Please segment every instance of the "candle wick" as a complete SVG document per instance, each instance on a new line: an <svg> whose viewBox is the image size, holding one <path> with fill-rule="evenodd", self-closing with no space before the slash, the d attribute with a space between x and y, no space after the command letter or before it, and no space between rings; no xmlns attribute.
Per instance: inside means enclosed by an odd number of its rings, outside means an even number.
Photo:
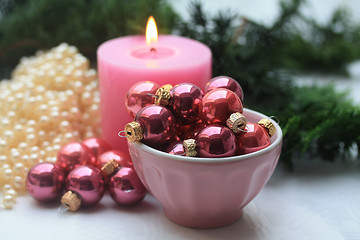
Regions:
<svg viewBox="0 0 360 240"><path fill-rule="evenodd" d="M152 47L151 49L150 47L150 52L156 53L154 52L156 52L156 48Z"/></svg>

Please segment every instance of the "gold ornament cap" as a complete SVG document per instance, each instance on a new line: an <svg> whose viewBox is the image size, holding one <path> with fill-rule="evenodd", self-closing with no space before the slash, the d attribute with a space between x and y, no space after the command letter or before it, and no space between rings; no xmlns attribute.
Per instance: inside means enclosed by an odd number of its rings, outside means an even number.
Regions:
<svg viewBox="0 0 360 240"><path fill-rule="evenodd" d="M81 202L80 198L77 195L77 194L71 191L68 191L62 196L61 201L62 205L70 211L74 212L78 210L80 208Z"/></svg>
<svg viewBox="0 0 360 240"><path fill-rule="evenodd" d="M108 162L101 168L101 172L105 174L107 176L111 176L119 166L118 162L114 159L112 159L112 160Z"/></svg>
<svg viewBox="0 0 360 240"><path fill-rule="evenodd" d="M172 90L172 85L168 84L161 86L157 91L156 90L154 104L156 105L160 105L167 106L169 104L171 96L170 93L171 88Z"/></svg>
<svg viewBox="0 0 360 240"><path fill-rule="evenodd" d="M276 129L272 122L271 121L271 120L265 118L261 119L258 123L260 125L264 127L268 130L269 136L271 137L276 133Z"/></svg>
<svg viewBox="0 0 360 240"><path fill-rule="evenodd" d="M185 153L186 156L193 157L197 155L196 147L196 143L195 139L186 139L188 140L184 140L183 142Z"/></svg>
<svg viewBox="0 0 360 240"><path fill-rule="evenodd" d="M234 112L236 113L232 113L228 119L226 120L226 124L234 133L238 133L245 129L247 122L247 120L245 116L239 112Z"/></svg>
<svg viewBox="0 0 360 240"><path fill-rule="evenodd" d="M143 136L143 130L140 124L140 123L134 121L125 125L125 130L126 138L131 142L138 142L142 140Z"/></svg>

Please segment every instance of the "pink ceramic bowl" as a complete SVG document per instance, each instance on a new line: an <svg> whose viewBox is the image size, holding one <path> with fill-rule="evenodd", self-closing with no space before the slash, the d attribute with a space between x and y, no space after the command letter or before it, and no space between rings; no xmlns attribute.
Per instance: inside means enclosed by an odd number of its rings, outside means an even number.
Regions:
<svg viewBox="0 0 360 240"><path fill-rule="evenodd" d="M201 158L178 156L159 151L140 143L129 143L129 149L135 169L145 186L162 205L166 216L174 222L185 226L197 228L208 228L224 226L237 220L242 214L242 209L256 196L272 175L280 155L282 143L282 131L278 124L274 122L277 132L271 139L272 143L269 147L256 152L244 155L224 158ZM244 114L250 122L255 122L268 117L256 111L244 109Z"/></svg>

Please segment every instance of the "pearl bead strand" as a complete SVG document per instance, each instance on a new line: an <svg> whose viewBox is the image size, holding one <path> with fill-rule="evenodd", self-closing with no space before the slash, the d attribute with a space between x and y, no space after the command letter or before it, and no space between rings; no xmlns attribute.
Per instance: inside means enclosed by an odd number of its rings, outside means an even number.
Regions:
<svg viewBox="0 0 360 240"><path fill-rule="evenodd" d="M27 173L31 167L40 162L55 162L58 150L67 142L81 140L91 136L100 136L99 121L99 96L96 70L90 68L88 60L78 52L76 48L63 43L47 52L38 51L35 56L22 58L19 64L12 73L12 79L0 81L0 205L0 209L11 209L16 202L18 194L25 192L25 182Z"/></svg>

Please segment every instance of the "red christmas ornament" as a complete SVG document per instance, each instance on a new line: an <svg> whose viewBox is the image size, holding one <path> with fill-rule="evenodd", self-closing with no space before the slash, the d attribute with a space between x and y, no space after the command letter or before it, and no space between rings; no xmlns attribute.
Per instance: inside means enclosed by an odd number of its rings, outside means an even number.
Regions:
<svg viewBox="0 0 360 240"><path fill-rule="evenodd" d="M263 119L257 123L259 124L253 123L247 123L246 128L245 126L244 132L240 133L237 138L238 140L238 144L239 154L246 154L258 151L269 146L271 143L270 137L275 134L276 130L274 126L269 119Z"/></svg>
<svg viewBox="0 0 360 240"><path fill-rule="evenodd" d="M229 118L232 113L237 112L243 113L243 107L240 99L235 93L230 90L223 88L219 88L211 91L205 94L202 101L201 108L201 118L203 122L207 124L211 124L216 123L225 124L227 119Z"/></svg>
<svg viewBox="0 0 360 240"><path fill-rule="evenodd" d="M218 88L225 88L230 90L234 92L240 99L243 103L243 100L244 96L243 91L240 85L237 81L230 77L226 76L220 76L213 78L206 84L205 89L205 93Z"/></svg>
<svg viewBox="0 0 360 240"><path fill-rule="evenodd" d="M92 150L88 148L85 144L77 142L73 142L65 145L59 150L57 157L56 166L57 164L64 173L66 174L75 168L82 165L91 165L95 166L96 164L96 159L94 154Z"/></svg>
<svg viewBox="0 0 360 240"><path fill-rule="evenodd" d="M67 192L63 195L62 200L63 205L71 211L76 211L80 207L90 207L96 205L100 201L104 194L105 186L104 178L102 174L98 168L91 166L81 166L72 170L67 176L66 181L65 188Z"/></svg>
<svg viewBox="0 0 360 240"><path fill-rule="evenodd" d="M126 167L132 167L133 165L130 156L128 152L124 152L117 150L111 150L101 154L98 158L97 167L100 169L106 164L111 161L114 160L118 163L119 166Z"/></svg>
<svg viewBox="0 0 360 240"><path fill-rule="evenodd" d="M98 159L99 155L100 155L103 153L112 149L108 143L104 140L100 138L89 138L85 140L84 139L83 144L84 144L89 148L91 149L94 154L96 159Z"/></svg>
<svg viewBox="0 0 360 240"><path fill-rule="evenodd" d="M185 151L183 143L183 141L179 140L177 140L171 143L170 144L166 151L168 153L174 155L185 155Z"/></svg>
<svg viewBox="0 0 360 240"><path fill-rule="evenodd" d="M175 126L176 122L174 117L170 110L162 106L151 105L141 109L136 116L134 122L128 123L125 127L124 131L129 141L132 142L140 141L145 144L154 148L160 149L167 145L171 140L174 136L175 132Z"/></svg>
<svg viewBox="0 0 360 240"><path fill-rule="evenodd" d="M112 176L109 182L108 188L111 196L114 201L118 204L127 206L136 204L143 200L146 194L146 189L141 182L138 176L133 168L122 167L116 174Z"/></svg>
<svg viewBox="0 0 360 240"><path fill-rule="evenodd" d="M224 126L217 124L213 124L204 128L196 137L196 147L197 155L200 157L218 158L223 157L228 157L236 155L237 151L237 147L236 138L233 132L228 128Z"/></svg>
<svg viewBox="0 0 360 240"><path fill-rule="evenodd" d="M171 88L170 93L171 99L168 108L170 108L176 118L180 123L184 125L194 123L199 120L199 116L200 106L203 94L202 90L194 84L188 83L181 83Z"/></svg>
<svg viewBox="0 0 360 240"><path fill-rule="evenodd" d="M134 118L139 110L144 107L152 104L152 97L160 86L157 84L153 82L147 81L143 82L140 82L133 85L128 92L125 101L127 109L131 117Z"/></svg>
<svg viewBox="0 0 360 240"><path fill-rule="evenodd" d="M54 201L59 199L64 185L65 180L65 176L63 171L56 165L52 163L47 163L43 162L45 163L40 163L31 168L27 175L26 186L29 193L33 198L39 201L44 202L49 202Z"/></svg>

